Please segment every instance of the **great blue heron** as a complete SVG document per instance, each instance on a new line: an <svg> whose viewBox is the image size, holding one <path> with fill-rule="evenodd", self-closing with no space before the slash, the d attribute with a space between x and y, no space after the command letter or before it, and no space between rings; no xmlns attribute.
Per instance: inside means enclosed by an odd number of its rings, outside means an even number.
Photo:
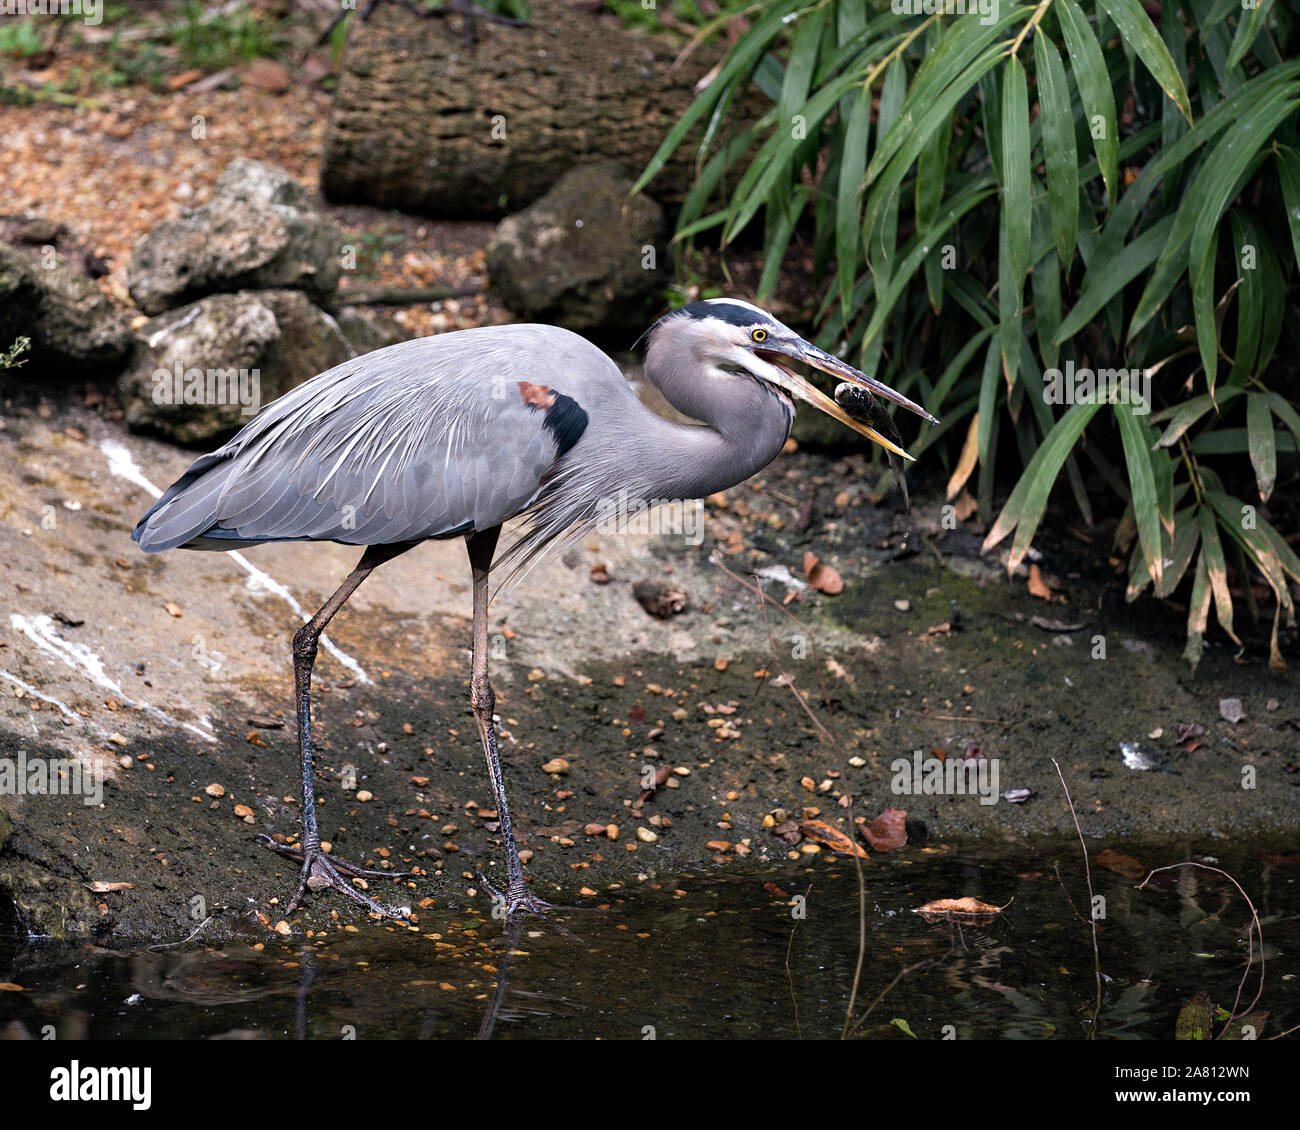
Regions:
<svg viewBox="0 0 1300 1130"><path fill-rule="evenodd" d="M302 839L298 848L263 841L302 865L290 912L309 888L334 887L378 914L402 917L354 888L343 876L394 878L394 872L367 872L322 852L315 808L310 720L310 679L320 634L373 569L427 539L465 537L473 581L471 706L484 750L507 855L506 914L525 909L541 914L546 905L528 891L518 856L497 749L487 651L489 575L503 522L522 514L525 529L498 561L516 575L563 535L589 529L610 498L693 500L736 485L765 467L785 445L795 416L795 399L807 402L902 457L905 453L856 414L851 415L789 366L793 360L832 374L869 397L874 393L937 423L922 407L806 341L769 314L743 301L712 298L664 315L647 332L645 375L674 407L703 426L671 422L643 406L615 363L578 334L545 324L484 327L409 341L381 349L323 372L269 405L222 448L195 461L142 518L131 535L147 553L182 548L228 550L277 540L331 541L366 547L356 569L293 638L297 723L302 779Z"/></svg>

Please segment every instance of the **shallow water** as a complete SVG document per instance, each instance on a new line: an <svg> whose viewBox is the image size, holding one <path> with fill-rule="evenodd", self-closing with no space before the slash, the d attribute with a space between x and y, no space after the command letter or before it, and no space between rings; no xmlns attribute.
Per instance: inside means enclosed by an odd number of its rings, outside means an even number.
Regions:
<svg viewBox="0 0 1300 1130"><path fill-rule="evenodd" d="M566 912L558 917L578 938L530 920L510 939L498 923L471 910L426 912L416 932L365 922L315 938L281 938L261 930L216 948L199 943L133 952L94 946L36 946L10 938L0 948L0 979L22 987L0 993L0 1030L10 1036L106 1039L665 1038L754 1039L835 1037L843 1024L858 952L857 876L851 861L821 856L809 868L687 875L610 892L605 911ZM865 866L867 939L855 1017L889 989L858 1031L860 1036L907 1040L898 1018L919 1038L1079 1038L1085 1034L1095 990L1091 932L1071 909L1088 904L1078 846L1032 857L942 849L873 857ZM1230 1009L1245 965L1250 909L1222 876L1188 868L1159 875L1145 889L1093 862L1093 888L1107 903L1098 929L1104 992L1099 1036L1106 1038L1171 1038L1179 1009L1199 990ZM1246 888L1261 918L1265 943L1264 1037L1299 1023L1300 855L1260 847L1221 854L1216 862ZM981 923L931 922L910 911L933 899L966 895L1007 908ZM1129 849L1148 867L1205 856L1174 849ZM1258 984L1258 963L1241 998L1247 1006ZM794 895L804 895L805 917L795 918ZM901 969L929 961L892 984Z"/></svg>

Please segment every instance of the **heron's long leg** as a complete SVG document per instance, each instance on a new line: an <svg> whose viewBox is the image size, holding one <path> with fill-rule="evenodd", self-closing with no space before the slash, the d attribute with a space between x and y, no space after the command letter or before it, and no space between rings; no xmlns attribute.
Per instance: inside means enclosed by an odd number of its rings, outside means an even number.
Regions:
<svg viewBox="0 0 1300 1130"><path fill-rule="evenodd" d="M314 793L314 763L310 727L310 681L320 637L328 623L376 567L411 548L414 543L368 547L356 567L314 616L295 633L293 640L296 712L300 750L303 808L302 813L303 835L301 844L293 846L280 845L264 837L263 842L270 849L297 859L301 856L302 868L297 889L284 911L288 913L297 906L307 887L333 886L373 912L392 917L404 917L360 893L342 878L340 873L353 877L398 878L407 873L366 870L339 860L330 860L321 849Z"/></svg>
<svg viewBox="0 0 1300 1130"><path fill-rule="evenodd" d="M493 717L495 697L488 675L488 616L490 567L500 531L500 526L487 531L470 534L466 539L473 579L473 629L471 691L471 705L483 747L498 813L498 819L505 846L508 887L505 895L508 915L522 908L538 913L550 906L529 893L516 846L499 755Z"/></svg>

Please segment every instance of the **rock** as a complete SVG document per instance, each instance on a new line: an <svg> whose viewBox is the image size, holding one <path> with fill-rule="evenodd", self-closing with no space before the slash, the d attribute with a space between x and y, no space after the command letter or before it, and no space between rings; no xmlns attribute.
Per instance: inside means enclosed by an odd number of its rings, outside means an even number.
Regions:
<svg viewBox="0 0 1300 1130"><path fill-rule="evenodd" d="M61 940L85 937L100 917L91 897L78 880L57 876L36 862L7 857L0 865L0 902L10 900L23 930L29 935Z"/></svg>
<svg viewBox="0 0 1300 1130"><path fill-rule="evenodd" d="M126 316L95 284L62 260L50 268L43 265L42 253L0 243L0 353L9 347L19 335L32 339L27 363L19 372L20 377L82 377L105 368L117 369L129 353L133 341Z"/></svg>
<svg viewBox="0 0 1300 1130"><path fill-rule="evenodd" d="M627 197L633 182L619 165L609 162L581 166L566 174L546 195L523 211L501 221L486 251L490 282L508 306L522 318L558 324L579 332L602 328L643 327L648 313L648 300L662 280L658 271L643 266L648 248L653 249L663 227L663 208L645 196Z"/></svg>
<svg viewBox="0 0 1300 1130"><path fill-rule="evenodd" d="M335 321L298 291L271 290L211 296L151 320L139 329L136 359L117 384L129 428L187 446L206 447L228 437L246 424L264 405L312 377L354 356Z"/></svg>
<svg viewBox="0 0 1300 1130"><path fill-rule="evenodd" d="M1219 700L1219 709L1220 715L1224 720L1234 724L1243 720L1246 716L1240 698L1230 697Z"/></svg>
<svg viewBox="0 0 1300 1130"><path fill-rule="evenodd" d="M338 284L342 236L335 224L312 206L306 191L286 172L259 162L237 158L222 172L209 202L157 227L136 244L127 277L131 297L144 312L152 315L208 294L254 289L294 288L303 290L319 300L330 295Z"/></svg>
<svg viewBox="0 0 1300 1130"><path fill-rule="evenodd" d="M684 54L677 39L620 27L618 19L589 10L603 5L585 0L529 0L529 27L504 27L477 21L478 43L469 49L458 28L450 33L444 20L416 18L409 3L374 3L367 20L351 20L321 158L321 187L326 198L443 217L500 218L537 200L577 163L615 159L633 171L645 168L668 130L680 119L728 48L724 42L699 42ZM684 143L647 187L658 200L679 205L694 182L696 146ZM771 105L767 97L752 84L738 94L715 140L715 150L754 123ZM650 0L631 7L654 8Z"/></svg>
<svg viewBox="0 0 1300 1130"><path fill-rule="evenodd" d="M3 849L4 843L8 838L12 831L12 822L7 812L4 807L0 806L0 849Z"/></svg>
<svg viewBox="0 0 1300 1130"><path fill-rule="evenodd" d="M252 60L243 72L243 81L250 86L276 94L282 94L290 88L289 73L282 63L272 59L263 57Z"/></svg>
<svg viewBox="0 0 1300 1130"><path fill-rule="evenodd" d="M52 219L37 216L20 222L15 226L14 238L21 243L40 246L56 244L66 230L64 225Z"/></svg>
<svg viewBox="0 0 1300 1130"><path fill-rule="evenodd" d="M412 336L390 315L359 306L344 306L338 313L337 321L340 329L350 346L358 356L408 339Z"/></svg>
<svg viewBox="0 0 1300 1130"><path fill-rule="evenodd" d="M647 613L659 619L668 619L682 612L688 604L686 595L680 588L657 580L643 580L636 583L633 588L634 597Z"/></svg>

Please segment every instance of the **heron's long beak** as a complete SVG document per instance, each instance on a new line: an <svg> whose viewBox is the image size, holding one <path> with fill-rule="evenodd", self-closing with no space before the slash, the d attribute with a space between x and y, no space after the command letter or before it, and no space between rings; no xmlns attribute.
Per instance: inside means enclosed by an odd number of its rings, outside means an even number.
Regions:
<svg viewBox="0 0 1300 1130"><path fill-rule="evenodd" d="M909 460L913 458L898 446L862 421L851 416L837 403L778 359L779 355L787 356L857 386L906 408L932 423L940 422L919 405L814 345L799 338L788 341L772 341L756 352L765 360L781 369L787 375L789 391L833 418L892 452Z"/></svg>

